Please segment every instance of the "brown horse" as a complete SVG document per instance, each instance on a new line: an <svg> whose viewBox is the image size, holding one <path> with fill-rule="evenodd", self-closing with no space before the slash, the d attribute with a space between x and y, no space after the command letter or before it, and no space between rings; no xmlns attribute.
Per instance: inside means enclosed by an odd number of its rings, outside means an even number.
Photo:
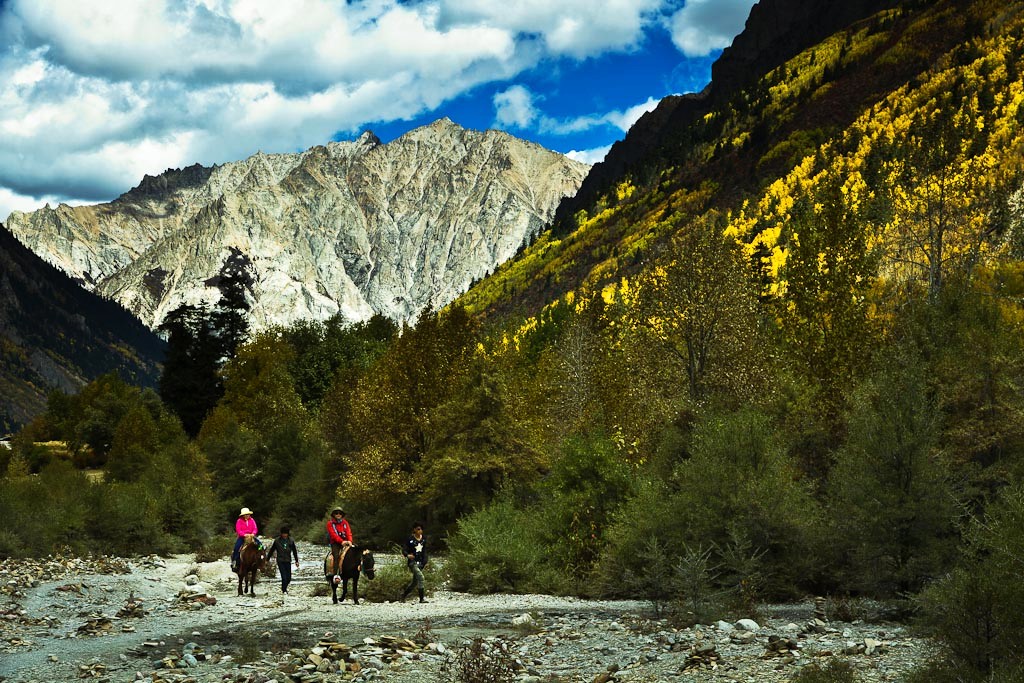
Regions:
<svg viewBox="0 0 1024 683"><path fill-rule="evenodd" d="M257 572L266 566L266 550L256 543L254 539L248 536L240 551L239 561L237 570L238 578L238 595L241 596L247 593L251 596L255 596L254 588ZM243 591L243 579L245 585Z"/></svg>

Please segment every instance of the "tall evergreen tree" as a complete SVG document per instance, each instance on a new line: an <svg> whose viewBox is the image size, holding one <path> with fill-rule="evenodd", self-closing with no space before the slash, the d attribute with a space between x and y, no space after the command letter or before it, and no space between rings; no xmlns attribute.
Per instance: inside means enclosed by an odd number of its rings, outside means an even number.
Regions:
<svg viewBox="0 0 1024 683"><path fill-rule="evenodd" d="M178 416L188 434L193 437L197 434L204 418L224 393L218 373L219 365L222 355L210 312L205 306L186 305L181 306L170 313L158 329L168 336L168 349L159 385L160 396Z"/></svg>
<svg viewBox="0 0 1024 683"><path fill-rule="evenodd" d="M249 336L248 314L251 306L246 298L246 289L252 280L240 269L226 269L222 274L217 285L221 293L221 297L213 314L213 322L223 355L222 360L233 358L237 349Z"/></svg>
<svg viewBox="0 0 1024 683"><path fill-rule="evenodd" d="M249 333L248 314L250 306L244 294L250 281L242 269L225 267L217 283L222 296L213 311L204 305L197 306L184 304L169 314L159 328L168 338L168 350L159 386L161 397L177 414L190 437L196 437L206 416L223 395L224 391L219 371L223 364L234 357L239 346L246 341Z"/></svg>

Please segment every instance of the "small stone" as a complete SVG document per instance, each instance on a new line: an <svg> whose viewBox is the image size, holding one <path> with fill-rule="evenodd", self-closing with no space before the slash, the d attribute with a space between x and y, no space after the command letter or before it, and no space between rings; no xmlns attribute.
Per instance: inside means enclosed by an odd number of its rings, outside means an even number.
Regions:
<svg viewBox="0 0 1024 683"><path fill-rule="evenodd" d="M739 644L750 644L754 642L756 637L754 633L750 631L742 631L732 634L731 638L732 642Z"/></svg>
<svg viewBox="0 0 1024 683"><path fill-rule="evenodd" d="M535 620L533 616L528 613L524 613L513 617L512 622L512 626L531 626L535 624Z"/></svg>

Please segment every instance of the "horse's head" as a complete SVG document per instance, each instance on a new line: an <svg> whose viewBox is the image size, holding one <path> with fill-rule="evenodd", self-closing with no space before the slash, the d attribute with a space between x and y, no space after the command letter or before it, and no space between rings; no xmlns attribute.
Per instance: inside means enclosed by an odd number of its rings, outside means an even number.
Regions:
<svg viewBox="0 0 1024 683"><path fill-rule="evenodd" d="M375 576L375 561L372 552L369 550L363 550L361 558L361 568L362 572L368 580L373 580Z"/></svg>

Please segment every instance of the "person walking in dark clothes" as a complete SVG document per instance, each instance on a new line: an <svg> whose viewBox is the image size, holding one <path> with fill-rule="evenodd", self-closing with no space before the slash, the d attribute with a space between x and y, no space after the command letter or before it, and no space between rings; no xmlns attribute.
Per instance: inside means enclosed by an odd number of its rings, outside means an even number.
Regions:
<svg viewBox="0 0 1024 683"><path fill-rule="evenodd" d="M280 534L275 540L267 556L267 562L277 553L277 565L281 581L282 593L287 594L287 590L291 580L291 573L290 560L293 555L296 569L300 566L296 546L294 540L290 538L290 528L286 526L281 528Z"/></svg>
<svg viewBox="0 0 1024 683"><path fill-rule="evenodd" d="M408 597L414 588L418 588L419 602L426 604L422 570L427 564L426 542L423 533L423 526L419 523L415 523L412 528L412 533L405 543L404 552L409 570L412 574L412 579L403 592L402 602Z"/></svg>

